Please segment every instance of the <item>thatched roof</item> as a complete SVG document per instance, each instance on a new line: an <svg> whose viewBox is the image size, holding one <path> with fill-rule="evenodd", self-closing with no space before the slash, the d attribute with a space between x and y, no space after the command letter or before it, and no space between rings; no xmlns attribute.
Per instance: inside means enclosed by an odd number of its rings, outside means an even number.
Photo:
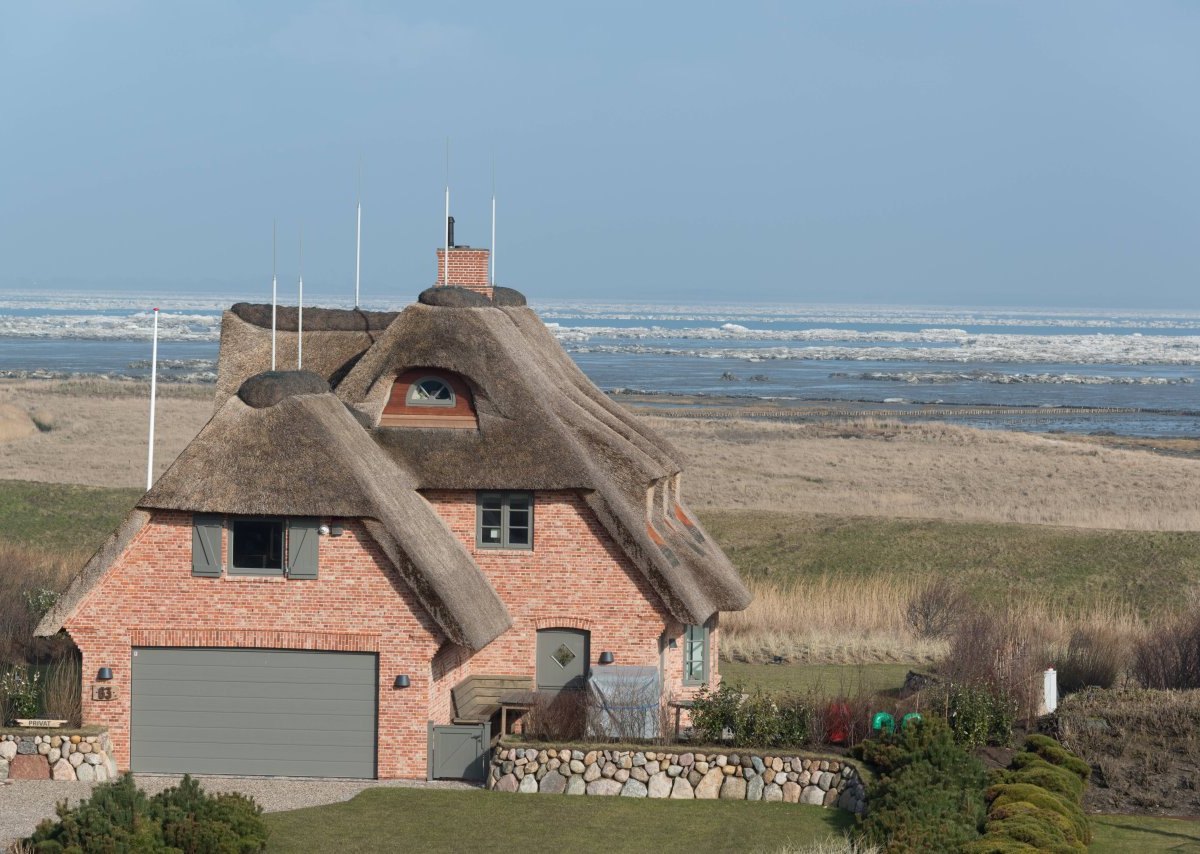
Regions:
<svg viewBox="0 0 1200 854"><path fill-rule="evenodd" d="M250 406L237 395L225 401L204 428L138 504L138 513L156 509L248 515L324 516L362 518L403 579L452 641L474 648L482 647L512 626L508 612L489 582L431 505L416 490L414 477L380 449L346 407L331 392L311 393L305 389L328 384L313 374L282 373L253 378L244 385L245 395L265 400L273 396L266 387L275 386L280 399L272 405ZM58 630L82 599L72 599L38 628L50 634ZM106 566L124 547L112 553L98 561Z"/></svg>
<svg viewBox="0 0 1200 854"><path fill-rule="evenodd" d="M668 610L683 623L702 623L717 611L745 609L751 598L733 565L684 508L675 488L684 461L673 447L592 385L516 291L497 289L494 301L462 289L441 287L397 314L304 310L304 372L295 372L295 309L282 309L277 316L277 373L270 369L270 306L237 305L223 317L217 403L215 416L140 502L139 508L241 514L342 516L359 518L452 641L477 649L512 625L504 605L465 549L419 492L439 489L578 490L612 538L656 590ZM479 430L378 426L396 377L415 367L457 373L472 390ZM121 549L100 551L38 631L55 632Z"/></svg>

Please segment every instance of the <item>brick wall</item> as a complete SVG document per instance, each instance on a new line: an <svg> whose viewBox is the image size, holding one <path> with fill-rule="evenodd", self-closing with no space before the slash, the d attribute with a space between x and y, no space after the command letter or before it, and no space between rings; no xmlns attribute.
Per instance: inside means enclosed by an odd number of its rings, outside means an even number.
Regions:
<svg viewBox="0 0 1200 854"><path fill-rule="evenodd" d="M449 284L480 291L490 298L493 292L489 284L489 250L466 247L452 247L450 251L449 272ZM445 249L440 247L437 251L437 278L435 284L440 285L447 284L445 277Z"/></svg>
<svg viewBox="0 0 1200 854"><path fill-rule="evenodd" d="M84 721L109 726L119 767L129 767L130 658L133 645L202 646L368 651L379 652L379 724L378 773L381 778L424 777L431 659L444 637L359 523L347 523L344 536L320 538L319 578L314 581L245 578L200 578L191 576L191 514L158 512L65 626L83 653ZM101 665L113 668L116 699L104 702L90 700L94 676ZM400 690L392 688L396 674L409 674L412 687Z"/></svg>

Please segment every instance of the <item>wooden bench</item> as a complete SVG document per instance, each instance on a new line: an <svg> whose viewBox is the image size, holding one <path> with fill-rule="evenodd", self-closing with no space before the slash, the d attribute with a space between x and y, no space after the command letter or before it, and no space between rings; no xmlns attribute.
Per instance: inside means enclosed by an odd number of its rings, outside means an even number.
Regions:
<svg viewBox="0 0 1200 854"><path fill-rule="evenodd" d="M508 709L523 705L505 701L517 696L527 696L533 692L533 679L529 677L478 674L468 677L451 689L456 724L474 724L488 722L503 710L500 735L504 734Z"/></svg>

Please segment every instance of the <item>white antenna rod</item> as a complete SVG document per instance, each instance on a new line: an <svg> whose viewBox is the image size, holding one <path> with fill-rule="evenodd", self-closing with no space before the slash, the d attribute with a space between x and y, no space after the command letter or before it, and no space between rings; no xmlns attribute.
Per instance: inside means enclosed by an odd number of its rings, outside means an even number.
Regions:
<svg viewBox="0 0 1200 854"><path fill-rule="evenodd" d="M276 371L276 338L277 292L276 257L276 223L273 219L272 246L272 300L271 323L271 370Z"/></svg>
<svg viewBox="0 0 1200 854"><path fill-rule="evenodd" d="M491 230L491 246L489 254L489 286L494 288L495 282L494 271L496 220L495 160L493 155L492 171Z"/></svg>
<svg viewBox="0 0 1200 854"><path fill-rule="evenodd" d="M450 285L449 272L450 246L450 227L449 223L450 209L449 169L450 155L450 140L447 136L446 145L446 176L445 199L445 243L443 270L443 285Z"/></svg>
<svg viewBox="0 0 1200 854"><path fill-rule="evenodd" d="M357 218L356 241L356 264L355 287L355 307L357 308L360 303L360 281L361 259L361 161L360 159L358 177L357 198Z"/></svg>
<svg viewBox="0 0 1200 854"><path fill-rule="evenodd" d="M153 480L155 426L156 394L157 350L158 326L158 314L159 310L156 306L153 310L152 357L152 368L150 392L150 415L149 419L148 456L146 486L148 492L152 486Z"/></svg>
<svg viewBox="0 0 1200 854"><path fill-rule="evenodd" d="M302 228L301 228L299 240L299 278L298 283L299 287L298 306L297 333L297 370L302 370L302 335L303 301L303 276L302 272L303 262L303 243Z"/></svg>

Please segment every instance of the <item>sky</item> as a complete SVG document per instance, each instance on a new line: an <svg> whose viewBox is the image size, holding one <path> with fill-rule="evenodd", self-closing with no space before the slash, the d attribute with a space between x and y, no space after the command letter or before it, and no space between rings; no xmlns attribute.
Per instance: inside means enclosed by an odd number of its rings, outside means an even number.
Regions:
<svg viewBox="0 0 1200 854"><path fill-rule="evenodd" d="M487 246L494 162L498 212L495 277L536 299L809 302L1200 309L1200 2L845 0L818 2L394 3L345 0L240 3L151 0L13 0L0 4L0 289L46 292L85 288L170 294L208 290L262 300L269 295L272 222L277 222L279 280L294 284L303 232L306 295L353 293L356 194L361 180L364 299L409 300L435 279L435 249L442 240L447 147L457 242Z"/></svg>

